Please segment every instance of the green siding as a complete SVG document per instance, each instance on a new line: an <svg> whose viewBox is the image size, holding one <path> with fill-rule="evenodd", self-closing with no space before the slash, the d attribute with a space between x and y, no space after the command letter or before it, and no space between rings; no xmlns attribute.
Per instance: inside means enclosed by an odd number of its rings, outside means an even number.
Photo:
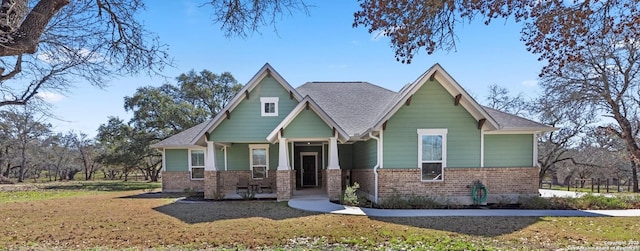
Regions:
<svg viewBox="0 0 640 251"><path fill-rule="evenodd" d="M409 106L404 105L391 117L383 134L384 148L384 168L416 168L418 164L418 138L417 129L429 129L444 128L448 129L447 140L447 167L480 167L480 132L477 128L477 121L466 110L462 105L455 106L453 97L436 81L428 81L415 93Z"/></svg>
<svg viewBox="0 0 640 251"><path fill-rule="evenodd" d="M290 112L299 103L295 99L291 99L288 91L273 78L266 77L249 93L249 99L244 98L240 103L230 114L230 120L223 116L223 121L215 128L210 137L213 141L220 142L238 142L242 143L265 142L267 136ZM278 116L268 117L261 117L261 104L260 97L279 97L278 106Z"/></svg>
<svg viewBox="0 0 640 251"><path fill-rule="evenodd" d="M231 147L227 147L227 156L228 160L227 161L228 165L227 170L232 171L245 171L250 170L250 161L249 144L241 143L234 143ZM269 144L269 170L277 170L278 162L278 144ZM224 170L223 166L220 170Z"/></svg>
<svg viewBox="0 0 640 251"><path fill-rule="evenodd" d="M353 144L353 169L372 169L377 163L377 140L369 140L364 142L360 141Z"/></svg>
<svg viewBox="0 0 640 251"><path fill-rule="evenodd" d="M165 167L167 172L188 171L188 149L165 149L165 162L166 160Z"/></svg>
<svg viewBox="0 0 640 251"><path fill-rule="evenodd" d="M510 134L508 135L485 135L485 152L484 167L531 167L533 160L533 138L532 134Z"/></svg>
<svg viewBox="0 0 640 251"><path fill-rule="evenodd" d="M284 138L327 138L332 136L332 130L314 111L310 109L309 110L303 109L294 119L284 130Z"/></svg>
<svg viewBox="0 0 640 251"><path fill-rule="evenodd" d="M353 167L353 145L351 144L339 144L338 147L339 160L339 164L341 169L352 169Z"/></svg>

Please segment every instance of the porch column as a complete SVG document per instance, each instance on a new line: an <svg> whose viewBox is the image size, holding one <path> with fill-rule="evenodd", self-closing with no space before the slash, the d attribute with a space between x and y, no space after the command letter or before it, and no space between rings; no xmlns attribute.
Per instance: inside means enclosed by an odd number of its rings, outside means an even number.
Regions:
<svg viewBox="0 0 640 251"><path fill-rule="evenodd" d="M339 165L339 160L337 144L337 137L329 137L329 149L328 162L327 170L325 170L326 176L326 190L328 197L332 200L339 199L342 193L342 171Z"/></svg>
<svg viewBox="0 0 640 251"><path fill-rule="evenodd" d="M340 169L339 162L338 152L337 143L337 138L335 137L330 137L329 140L329 149L328 164L327 169Z"/></svg>
<svg viewBox="0 0 640 251"><path fill-rule="evenodd" d="M207 141L207 150L205 162L204 179L204 199L215 199L219 193L218 185L219 183L219 179L218 170L216 166L215 151L215 145L213 141Z"/></svg>
<svg viewBox="0 0 640 251"><path fill-rule="evenodd" d="M205 164L205 171L217 171L215 156L215 146L213 141L207 141L207 152Z"/></svg>
<svg viewBox="0 0 640 251"><path fill-rule="evenodd" d="M277 201L288 201L291 197L293 193L293 187L295 183L293 180L293 176L294 172L291 168L289 164L288 151L288 145L285 138L280 137L279 140L279 152L278 165L276 173L276 181Z"/></svg>
<svg viewBox="0 0 640 251"><path fill-rule="evenodd" d="M287 148L286 138L279 138L279 158L277 170L290 170L288 154L288 146Z"/></svg>

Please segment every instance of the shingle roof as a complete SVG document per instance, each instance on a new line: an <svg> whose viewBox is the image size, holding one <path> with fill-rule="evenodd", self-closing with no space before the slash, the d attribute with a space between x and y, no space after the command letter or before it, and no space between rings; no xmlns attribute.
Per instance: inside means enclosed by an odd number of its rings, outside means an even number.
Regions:
<svg viewBox="0 0 640 251"><path fill-rule="evenodd" d="M206 126L211 120L206 121L188 129L176 134L157 143L150 146L152 148L178 147L191 146L192 142L196 141L196 138L200 137L203 130Z"/></svg>
<svg viewBox="0 0 640 251"><path fill-rule="evenodd" d="M500 129L505 130L514 130L521 129L519 130L528 129L540 129L544 131L550 130L554 130L554 128L528 119L507 113L489 107L483 106L481 107L500 125Z"/></svg>
<svg viewBox="0 0 640 251"><path fill-rule="evenodd" d="M429 69L414 82L403 87L398 93L366 82L308 82L292 91L298 100L308 96L341 128L351 137L357 138L363 136L359 134L368 132L384 120L386 116L392 116L396 108L409 96L411 91L420 87L421 80L425 78L427 73L434 74L439 71L446 77L444 82L450 82L459 93L467 93L437 64ZM479 105L473 98L469 98L470 106L477 116L484 117L496 124L493 129L509 131L552 131L557 129L552 127L517 116ZM212 130L215 122L221 119L222 112L213 119L188 129L151 146L154 148L191 146L197 143L206 131ZM243 89L246 90L250 85L256 85L261 74L273 72L286 89L292 88L282 77L275 72L270 65L266 64ZM233 103L223 109L228 109L235 104L240 102L242 91L233 99Z"/></svg>
<svg viewBox="0 0 640 251"><path fill-rule="evenodd" d="M309 82L295 89L303 96L309 96L339 125L351 136L364 132L373 124L380 114L393 100L396 93L378 86L365 82Z"/></svg>

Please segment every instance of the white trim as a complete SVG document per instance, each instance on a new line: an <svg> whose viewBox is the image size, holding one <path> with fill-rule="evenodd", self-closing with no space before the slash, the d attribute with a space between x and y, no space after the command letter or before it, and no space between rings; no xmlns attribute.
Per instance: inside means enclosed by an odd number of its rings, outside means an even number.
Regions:
<svg viewBox="0 0 640 251"><path fill-rule="evenodd" d="M254 168L253 161L253 150L256 149L265 149L265 162L265 174L264 178L268 178L269 162L269 145L267 144L249 144L249 160L250 164L251 178L254 179L264 179L262 178L254 178L253 169Z"/></svg>
<svg viewBox="0 0 640 251"><path fill-rule="evenodd" d="M278 106L279 101L279 97L260 97L260 106L261 116L278 116L279 112L279 104ZM269 113L265 111L265 105L272 103L274 104L274 111L273 113Z"/></svg>
<svg viewBox="0 0 640 251"><path fill-rule="evenodd" d="M162 171L165 172L166 172L166 152L165 154L166 149L164 147L162 150Z"/></svg>
<svg viewBox="0 0 640 251"><path fill-rule="evenodd" d="M421 171L420 178L422 182L440 182L444 181L445 174L444 171L447 166L447 137L448 129L417 129L418 157L417 161L418 167ZM423 162L422 157L422 136L426 135L442 136L442 160L436 163L441 163L441 175L440 179L434 180L422 180L422 166Z"/></svg>
<svg viewBox="0 0 640 251"><path fill-rule="evenodd" d="M300 182L301 186L305 187L303 176L304 172L303 157L306 156L314 156L315 158L314 164L315 166L315 170L316 170L314 174L315 176L315 184L312 186L318 186L318 153L316 152L300 152Z"/></svg>
<svg viewBox="0 0 640 251"><path fill-rule="evenodd" d="M199 147L195 148L189 148L188 151L188 168L190 180L204 180L204 176L201 178L193 178L192 169L195 168L202 168L204 172L205 169L206 171L207 155L206 157L207 149L203 147ZM204 165L202 166L193 166L192 163L192 151L202 151L203 153L203 157Z"/></svg>
<svg viewBox="0 0 640 251"><path fill-rule="evenodd" d="M289 154L290 158L290 164L293 165L295 164L294 160L295 156L294 157L295 149L295 143L296 142L292 141L290 142L289 143L290 147L291 145L291 149L286 149L289 151L290 155ZM293 167L292 165L292 169L294 169Z"/></svg>
<svg viewBox="0 0 640 251"><path fill-rule="evenodd" d="M484 167L484 157L485 145L484 136L485 134L483 130L481 130L480 133L480 167Z"/></svg>
<svg viewBox="0 0 640 251"><path fill-rule="evenodd" d="M533 158L532 165L533 167L537 167L538 165L538 139L537 134L533 134Z"/></svg>
<svg viewBox="0 0 640 251"><path fill-rule="evenodd" d="M490 126L491 129L498 129L499 127L498 123L475 101L476 100L463 89L440 65L436 63L420 76L413 82L399 92L401 98L389 109L385 111L383 116L373 125L375 126L360 134L363 135L371 131L381 130L383 124L393 116L401 107L405 105L406 101L420 89L429 79L432 75L447 91L453 97L459 94L462 94L462 99L459 104L466 109L476 120L482 119L486 119L488 123L484 126Z"/></svg>
<svg viewBox="0 0 640 251"><path fill-rule="evenodd" d="M335 128L338 135L338 139L341 143L345 143L349 138L348 134L323 110L310 97L306 96L305 98L301 100L283 120L270 132L266 138L268 142L274 143L276 142L281 128L285 128L306 108L308 103L310 108L323 120L330 129ZM296 138L296 141L314 141L314 139L306 139ZM323 138L325 139L320 140L327 140L327 138Z"/></svg>
<svg viewBox="0 0 640 251"><path fill-rule="evenodd" d="M193 144L206 132L212 133L215 128L224 120L227 111L231 112L245 99L245 92L251 93L252 90L265 78L270 75L272 77L282 86L288 91L292 93L294 98L298 101L302 100L303 97L273 68L270 64L266 63L247 83L225 107L214 117L192 141Z"/></svg>
<svg viewBox="0 0 640 251"><path fill-rule="evenodd" d="M228 149L226 148L229 147L225 145L223 146L224 156L224 170L227 171L228 169L228 162L227 153Z"/></svg>
<svg viewBox="0 0 640 251"><path fill-rule="evenodd" d="M379 135L380 143L380 150L379 148L380 155L380 159L379 168L383 168L384 166L384 148L383 131L385 130L380 130Z"/></svg>

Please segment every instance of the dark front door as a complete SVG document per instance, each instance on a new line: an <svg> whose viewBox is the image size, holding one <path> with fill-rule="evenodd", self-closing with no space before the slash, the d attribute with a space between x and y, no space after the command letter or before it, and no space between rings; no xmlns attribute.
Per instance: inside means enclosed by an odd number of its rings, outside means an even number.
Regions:
<svg viewBox="0 0 640 251"><path fill-rule="evenodd" d="M302 186L317 186L317 163L316 156L314 155L304 155L300 158L302 159L301 164L302 162Z"/></svg>

